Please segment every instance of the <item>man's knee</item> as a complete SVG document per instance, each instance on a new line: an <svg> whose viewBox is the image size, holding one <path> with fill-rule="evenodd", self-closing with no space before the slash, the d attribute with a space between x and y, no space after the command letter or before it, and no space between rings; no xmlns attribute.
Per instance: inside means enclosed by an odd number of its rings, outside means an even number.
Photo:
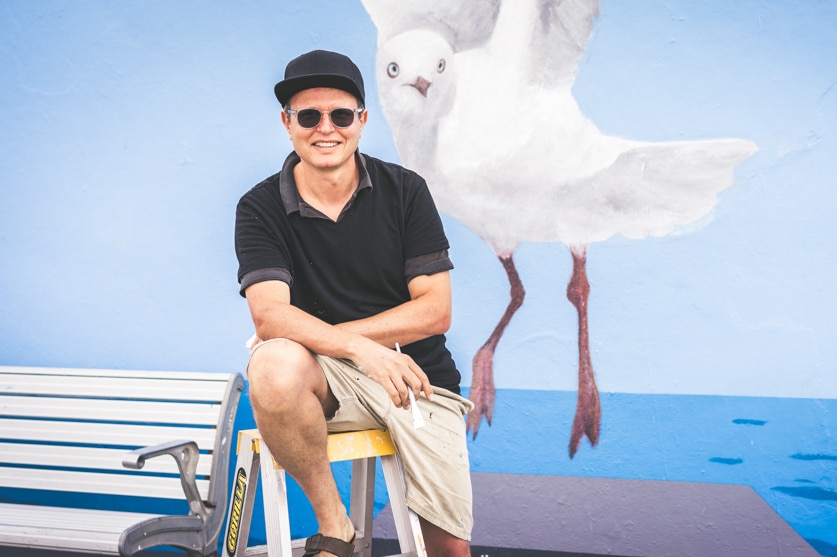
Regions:
<svg viewBox="0 0 837 557"><path fill-rule="evenodd" d="M322 373L314 357L304 346L288 339L276 339L261 344L254 351L249 362L247 372L250 385L250 394L256 404L269 402L271 406L281 405L283 400L288 399L292 401L304 391L313 389L317 379L311 375Z"/></svg>

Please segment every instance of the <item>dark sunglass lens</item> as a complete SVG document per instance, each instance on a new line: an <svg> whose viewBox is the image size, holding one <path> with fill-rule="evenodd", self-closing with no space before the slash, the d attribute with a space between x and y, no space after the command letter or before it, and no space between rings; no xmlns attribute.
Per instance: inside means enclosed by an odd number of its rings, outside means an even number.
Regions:
<svg viewBox="0 0 837 557"><path fill-rule="evenodd" d="M297 112L297 120L300 125L305 128L312 128L318 125L321 118L321 114L318 110L312 109L302 109Z"/></svg>
<svg viewBox="0 0 837 557"><path fill-rule="evenodd" d="M330 114L330 117L332 122L335 126L343 128L348 127L353 123L355 113L351 109L343 108L333 110Z"/></svg>

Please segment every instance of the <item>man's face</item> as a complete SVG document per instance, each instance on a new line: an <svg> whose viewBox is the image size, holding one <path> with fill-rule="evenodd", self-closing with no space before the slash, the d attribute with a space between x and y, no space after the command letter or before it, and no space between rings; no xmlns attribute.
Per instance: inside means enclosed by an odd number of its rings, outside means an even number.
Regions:
<svg viewBox="0 0 837 557"><path fill-rule="evenodd" d="M314 88L301 91L292 97L290 103L291 110L313 109L324 112L318 124L312 128L305 128L298 123L298 114L282 113L282 120L289 133L295 150L302 162L322 170L336 169L352 161L367 118L367 111L357 114L351 124L344 128L335 126L330 117L329 112L339 108L358 109L358 101L352 94L339 89L325 88Z"/></svg>

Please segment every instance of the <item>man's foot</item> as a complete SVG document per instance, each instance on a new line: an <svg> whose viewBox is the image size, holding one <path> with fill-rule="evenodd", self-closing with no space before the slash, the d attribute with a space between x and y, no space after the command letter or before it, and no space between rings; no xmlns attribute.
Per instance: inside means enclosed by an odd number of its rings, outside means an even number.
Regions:
<svg viewBox="0 0 837 557"><path fill-rule="evenodd" d="M336 532L330 532L334 536L330 536L322 533L318 533L310 537L306 541L304 557L313 557L317 556L324 557L334 556L341 557L351 557L354 552L354 542L356 535L355 528L347 516L345 522L339 535L341 537L332 537L338 535Z"/></svg>
<svg viewBox="0 0 837 557"><path fill-rule="evenodd" d="M350 541L346 542L337 538L329 537L318 533L310 537L306 540L304 557L322 556L325 554L333 555L337 557L352 557L354 550L354 543L355 535L353 534Z"/></svg>

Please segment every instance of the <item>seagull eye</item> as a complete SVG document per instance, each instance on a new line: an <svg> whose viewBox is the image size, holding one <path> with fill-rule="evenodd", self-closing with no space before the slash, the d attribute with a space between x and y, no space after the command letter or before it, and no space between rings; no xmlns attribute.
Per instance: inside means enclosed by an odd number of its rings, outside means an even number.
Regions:
<svg viewBox="0 0 837 557"><path fill-rule="evenodd" d="M393 63L388 64L387 69L387 73L390 78L394 78L398 76L399 72L399 67L397 63L391 62Z"/></svg>
<svg viewBox="0 0 837 557"><path fill-rule="evenodd" d="M444 58L440 59L437 65L437 72L440 73L444 72L446 67L446 61Z"/></svg>

